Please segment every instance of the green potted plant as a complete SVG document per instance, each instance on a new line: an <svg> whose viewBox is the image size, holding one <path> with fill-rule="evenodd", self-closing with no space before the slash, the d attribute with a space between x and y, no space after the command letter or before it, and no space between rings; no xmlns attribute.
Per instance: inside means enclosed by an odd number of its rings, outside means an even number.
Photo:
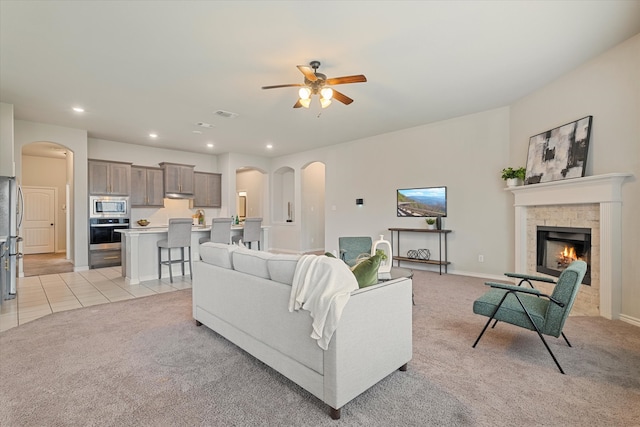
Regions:
<svg viewBox="0 0 640 427"><path fill-rule="evenodd" d="M435 229L436 227L436 222L437 222L436 218L427 217L425 220L428 229Z"/></svg>
<svg viewBox="0 0 640 427"><path fill-rule="evenodd" d="M526 174L526 167L521 167L517 168L507 167L502 170L502 176L501 174L502 179L506 181L508 187L510 188L521 185L523 184Z"/></svg>

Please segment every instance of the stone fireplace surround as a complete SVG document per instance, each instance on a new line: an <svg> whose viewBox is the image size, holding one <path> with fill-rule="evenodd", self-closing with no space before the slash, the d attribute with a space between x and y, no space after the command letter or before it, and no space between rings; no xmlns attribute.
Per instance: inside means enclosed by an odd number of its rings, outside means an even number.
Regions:
<svg viewBox="0 0 640 427"><path fill-rule="evenodd" d="M633 175L622 173L613 173L523 186L507 189L513 192L515 199L515 271L528 274L536 274L535 267L530 271L529 260L535 257L535 240L529 239L531 227L535 230L535 223L547 221L561 225L573 219L572 226L587 226L592 229L592 248L597 243L596 254L592 253L591 265L593 281L594 271L599 283L588 289L582 289L577 301L586 306L582 311L599 315L609 319L616 319L620 318L622 281L621 272L621 235L621 206L622 202L621 187L624 180ZM559 211L564 219L542 218L541 215L558 215Z"/></svg>

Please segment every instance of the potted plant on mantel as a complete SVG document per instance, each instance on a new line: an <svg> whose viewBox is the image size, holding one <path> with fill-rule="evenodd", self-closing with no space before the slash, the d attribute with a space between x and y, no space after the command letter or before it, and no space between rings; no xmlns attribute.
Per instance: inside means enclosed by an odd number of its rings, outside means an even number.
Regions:
<svg viewBox="0 0 640 427"><path fill-rule="evenodd" d="M522 185L524 181L526 175L526 171L525 167L522 167L515 169L511 167L503 168L501 178L506 181L507 187L511 188Z"/></svg>

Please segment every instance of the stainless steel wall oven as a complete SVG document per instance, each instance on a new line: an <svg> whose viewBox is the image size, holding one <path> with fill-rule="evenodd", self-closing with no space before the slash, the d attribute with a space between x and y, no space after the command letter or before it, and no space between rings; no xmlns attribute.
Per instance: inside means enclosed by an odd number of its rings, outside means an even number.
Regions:
<svg viewBox="0 0 640 427"><path fill-rule="evenodd" d="M121 234L115 231L119 229L129 229L129 218L90 218L90 250L121 249Z"/></svg>
<svg viewBox="0 0 640 427"><path fill-rule="evenodd" d="M94 268L121 265L121 248L122 234L115 231L121 229L128 229L130 226L130 212L129 197L90 196L89 201L89 210L90 214L89 223L89 264L90 268Z"/></svg>

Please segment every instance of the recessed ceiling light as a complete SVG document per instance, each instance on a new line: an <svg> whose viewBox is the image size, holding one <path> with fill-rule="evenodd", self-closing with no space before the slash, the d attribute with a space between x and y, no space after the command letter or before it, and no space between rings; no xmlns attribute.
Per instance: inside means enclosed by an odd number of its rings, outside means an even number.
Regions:
<svg viewBox="0 0 640 427"><path fill-rule="evenodd" d="M84 108L76 106L72 108L74 112L81 113L85 112Z"/></svg>
<svg viewBox="0 0 640 427"><path fill-rule="evenodd" d="M151 138L157 138L158 136L158 134L154 133L150 133L149 136Z"/></svg>
<svg viewBox="0 0 640 427"><path fill-rule="evenodd" d="M273 147L273 145L271 144L267 144L266 147L268 149L272 149Z"/></svg>
<svg viewBox="0 0 640 427"><path fill-rule="evenodd" d="M221 117L229 119L234 119L238 117L240 115L237 113L235 113L227 111L222 110L218 110L213 113L219 117Z"/></svg>
<svg viewBox="0 0 640 427"><path fill-rule="evenodd" d="M210 129L216 127L212 124L211 124L203 122L197 122L196 125L202 127Z"/></svg>
<svg viewBox="0 0 640 427"><path fill-rule="evenodd" d="M197 130L192 130L192 133L195 134L201 134L204 132Z"/></svg>
<svg viewBox="0 0 640 427"><path fill-rule="evenodd" d="M214 144L212 143L208 143L207 146L209 148L213 148L214 146Z"/></svg>

